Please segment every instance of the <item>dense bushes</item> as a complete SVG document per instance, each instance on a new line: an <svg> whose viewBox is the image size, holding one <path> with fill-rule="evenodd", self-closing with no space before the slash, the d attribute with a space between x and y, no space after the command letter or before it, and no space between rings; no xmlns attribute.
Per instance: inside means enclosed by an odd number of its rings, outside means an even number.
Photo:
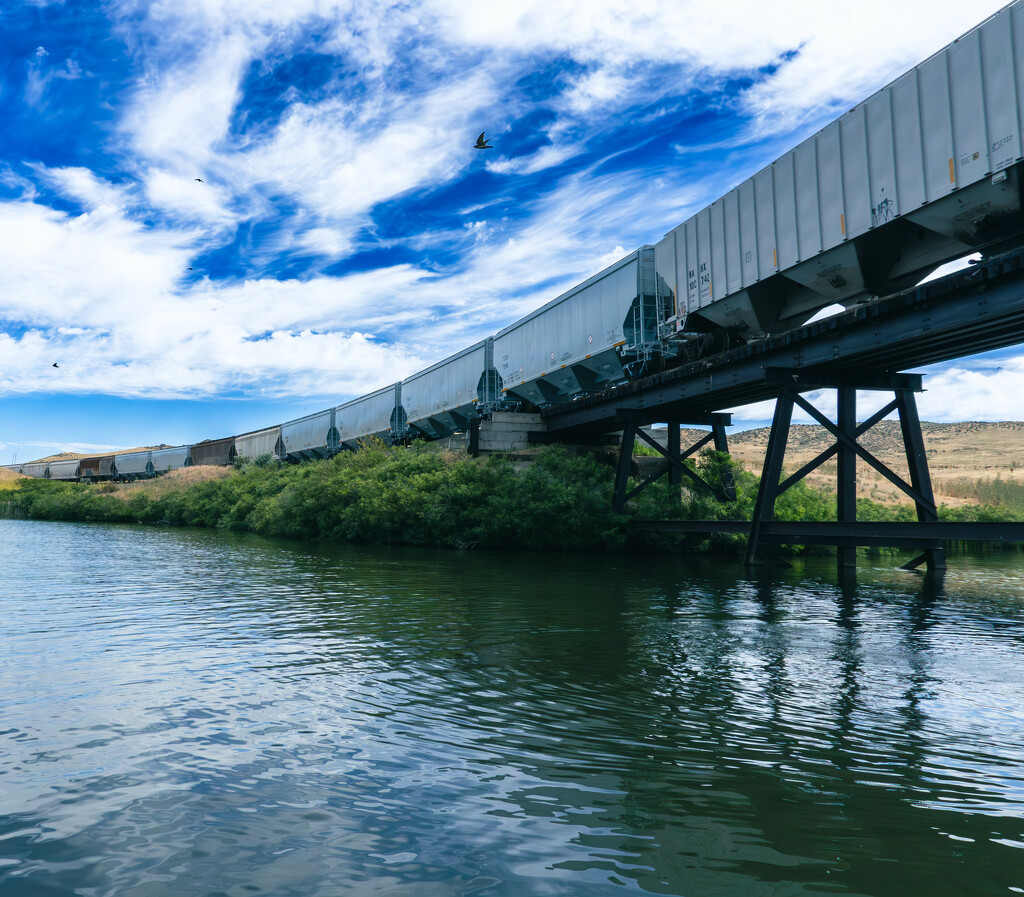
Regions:
<svg viewBox="0 0 1024 897"><path fill-rule="evenodd" d="M229 528L270 535L339 541L568 550L616 550L632 539L650 548L701 547L719 550L739 549L746 537L726 534L694 537L630 535L630 518L750 520L759 479L736 465L728 455L704 451L694 468L711 486L735 495L735 500L724 504L698 489L674 491L664 478L632 499L624 516L613 512L614 466L594 455L551 446L523 466L504 455L475 460L427 445L393 449L374 441L356 453L343 453L328 461L283 466L269 457L240 462L236 470L212 480L174 484L171 477L129 487L93 486L38 480L19 480L19 488L6 491L0 514L38 519L154 523ZM835 520L835 498L800 482L778 498L777 520ZM863 500L857 503L861 520L911 519L912 508L889 508ZM1006 519L1004 511L973 507L943 514L953 519Z"/></svg>
<svg viewBox="0 0 1024 897"><path fill-rule="evenodd" d="M90 486L27 479L10 497L8 515L59 520L141 522L233 528L262 534L333 540L445 545L584 550L619 548L626 540L627 518L612 512L613 471L590 456L552 447L521 472L512 461L499 455L479 461L429 447L391 448L373 442L357 453L343 453L330 460L290 466L255 462L241 464L234 475L155 496L139 488L128 498Z"/></svg>

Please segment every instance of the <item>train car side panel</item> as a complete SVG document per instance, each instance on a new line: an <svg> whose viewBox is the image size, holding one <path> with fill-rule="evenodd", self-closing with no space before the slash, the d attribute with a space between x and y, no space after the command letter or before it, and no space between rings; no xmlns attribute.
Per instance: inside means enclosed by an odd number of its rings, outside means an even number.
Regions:
<svg viewBox="0 0 1024 897"><path fill-rule="evenodd" d="M1010 11L1011 18L1010 23L1012 59L1015 69L1016 83L1017 114L1021 129L1016 136L1018 137L1015 158L1019 159L1024 151L1024 65L1020 64L1021 55L1024 51L1024 5L1016 4ZM999 27L1004 28L1006 23L1001 23Z"/></svg>
<svg viewBox="0 0 1024 897"><path fill-rule="evenodd" d="M773 191L775 202L775 229L777 244L777 268L781 270L791 267L799 261L799 249L797 237L797 218L796 189L794 173L794 153L788 153L779 159L772 167L774 180Z"/></svg>
<svg viewBox="0 0 1024 897"><path fill-rule="evenodd" d="M985 101L981 78L980 33L974 30L948 49L948 59L954 154L955 179L958 187L964 187L980 180L990 172L985 119Z"/></svg>
<svg viewBox="0 0 1024 897"><path fill-rule="evenodd" d="M392 419L398 405L398 391L400 384L396 383L339 406L335 410L335 425L341 442L351 448L356 447L360 439L372 436L384 438L390 437Z"/></svg>
<svg viewBox="0 0 1024 897"><path fill-rule="evenodd" d="M123 453L115 455L114 467L118 476L138 477L148 475L150 471L151 451L146 451Z"/></svg>
<svg viewBox="0 0 1024 897"><path fill-rule="evenodd" d="M924 170L927 202L934 202L949 194L956 186L956 174L950 106L948 67L948 52L942 51L931 59L920 65L918 83L924 154Z"/></svg>
<svg viewBox="0 0 1024 897"><path fill-rule="evenodd" d="M150 455L154 473L165 473L171 470L182 468L190 464L189 449L188 444L160 449L154 449Z"/></svg>
<svg viewBox="0 0 1024 897"><path fill-rule="evenodd" d="M741 262L741 236L740 227L739 194L738 190L733 190L725 196L722 203L723 211L723 227L725 254L726 291L730 293L740 290L743 285L743 280Z"/></svg>
<svg viewBox="0 0 1024 897"><path fill-rule="evenodd" d="M720 199L711 205L709 211L709 242L711 266L710 271L711 279L707 299L708 304L722 298L728 294L728 279L726 267L726 243L724 213L724 199Z"/></svg>
<svg viewBox="0 0 1024 897"><path fill-rule="evenodd" d="M842 176L842 236L846 239L851 239L867 232L871 226L871 197L865 108L858 108L844 116L839 123Z"/></svg>
<svg viewBox="0 0 1024 897"><path fill-rule="evenodd" d="M679 272L677 266L677 260L676 249L680 231L677 229L670 232L660 241L655 246L655 265L660 277L659 285L660 295L668 299L671 304L671 315L678 316L680 310L678 285L679 281Z"/></svg>
<svg viewBox="0 0 1024 897"><path fill-rule="evenodd" d="M776 239L774 190L773 185L773 170L769 168L761 171L753 178L757 242L758 277L764 279L775 273L778 269Z"/></svg>
<svg viewBox="0 0 1024 897"><path fill-rule="evenodd" d="M758 269L759 259L754 179L747 179L736 191L738 207L738 220L740 264L740 287L745 287L757 282L759 275Z"/></svg>
<svg viewBox="0 0 1024 897"><path fill-rule="evenodd" d="M268 453L278 459L281 455L281 427L279 425L235 437L235 452L237 457L252 458L257 458Z"/></svg>
<svg viewBox="0 0 1024 897"><path fill-rule="evenodd" d="M842 156L840 144L840 124L836 122L824 129L817 137L815 141L817 165L817 183L819 219L822 247L827 250L844 242L846 229L843 190L843 177Z"/></svg>
<svg viewBox="0 0 1024 897"><path fill-rule="evenodd" d="M982 70L982 79L985 95L985 113L990 168L995 173L1015 163L1020 150L1020 121L1014 80L1013 29L999 26L997 19L984 24L980 32Z"/></svg>
<svg viewBox="0 0 1024 897"><path fill-rule="evenodd" d="M798 258L802 261L820 253L823 247L821 231L817 165L817 142L813 138L799 145L793 152L795 174Z"/></svg>
<svg viewBox="0 0 1024 897"><path fill-rule="evenodd" d="M898 184L893 126L893 90L885 89L866 102L864 109L868 164L870 227L877 227L896 217L899 211L901 199L897 189Z"/></svg>
<svg viewBox="0 0 1024 897"><path fill-rule="evenodd" d="M336 450L336 436L333 432L334 428L334 409L330 408L286 423L281 425L281 436L284 453L295 458L327 457Z"/></svg>
<svg viewBox="0 0 1024 897"><path fill-rule="evenodd" d="M190 457L193 465L207 465L222 466L231 464L235 457L235 436L212 440L208 440L192 445L190 449Z"/></svg>
<svg viewBox="0 0 1024 897"><path fill-rule="evenodd" d="M55 480L77 480L79 473L80 460L76 459L62 460L51 461L49 464L48 478Z"/></svg>
<svg viewBox="0 0 1024 897"><path fill-rule="evenodd" d="M921 114L917 83L919 73L915 69L896 81L892 89L892 118L894 131L898 205L893 211L893 217L904 214L924 204L927 197L925 179L924 152L921 125Z"/></svg>
<svg viewBox="0 0 1024 897"><path fill-rule="evenodd" d="M699 271L700 260L697 248L698 244L698 219L693 218L684 223L683 227L684 239L682 246L684 251L682 257L677 259L677 263L680 267L681 288L685 299L685 311L689 313L699 309L700 302L701 280Z"/></svg>

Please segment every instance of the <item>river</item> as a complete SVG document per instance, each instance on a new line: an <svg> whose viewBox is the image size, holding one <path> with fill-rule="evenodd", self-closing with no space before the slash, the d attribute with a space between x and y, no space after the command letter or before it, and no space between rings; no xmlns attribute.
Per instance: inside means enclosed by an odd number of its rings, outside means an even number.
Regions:
<svg viewBox="0 0 1024 897"><path fill-rule="evenodd" d="M1024 554L955 557L943 581L897 570L893 558L863 560L854 578L840 580L827 559L752 573L721 559L487 553L313 545L211 531L0 520L0 893L7 897L82 897L410 895L414 897L663 894L691 897L803 895L1006 895L1024 892Z"/></svg>

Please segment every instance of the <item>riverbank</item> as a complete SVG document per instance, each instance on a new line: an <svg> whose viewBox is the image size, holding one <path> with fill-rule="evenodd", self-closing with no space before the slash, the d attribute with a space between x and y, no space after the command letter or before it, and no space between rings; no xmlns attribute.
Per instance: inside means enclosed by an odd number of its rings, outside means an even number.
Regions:
<svg viewBox="0 0 1024 897"><path fill-rule="evenodd" d="M267 459L230 468L188 468L157 479L129 484L78 484L29 479L7 482L0 496L0 516L47 520L99 521L224 528L266 535L341 542L393 543L470 548L612 551L628 548L740 550L744 537L724 535L707 538L630 533L629 522L637 518L678 519L749 519L759 479L715 451L701 454L695 468L712 485L731 477L736 485L736 501L725 505L697 492L673 490L664 478L629 502L624 515L611 509L615 475L612 456L551 446L538 450L529 464L500 454L477 459L432 445L391 448L377 442L356 453L343 453L329 460L282 466ZM780 496L776 517L781 520L835 520L835 496L800 483ZM913 519L911 506L887 507L862 499L858 504L859 520ZM945 519L1012 520L1007 509L985 507L942 509Z"/></svg>

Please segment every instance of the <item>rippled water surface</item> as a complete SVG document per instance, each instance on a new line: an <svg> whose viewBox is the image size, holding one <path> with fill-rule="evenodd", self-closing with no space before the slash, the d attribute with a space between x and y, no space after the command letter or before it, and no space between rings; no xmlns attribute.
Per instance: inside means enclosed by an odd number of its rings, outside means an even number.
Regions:
<svg viewBox="0 0 1024 897"><path fill-rule="evenodd" d="M840 582L830 562L752 576L737 565L688 559L515 555L324 547L197 531L0 521L0 892L4 897L210 895L601 895L627 892L684 895L1003 895L1024 892L1024 554L954 559L943 582L896 571L893 559L863 562L854 580Z"/></svg>

